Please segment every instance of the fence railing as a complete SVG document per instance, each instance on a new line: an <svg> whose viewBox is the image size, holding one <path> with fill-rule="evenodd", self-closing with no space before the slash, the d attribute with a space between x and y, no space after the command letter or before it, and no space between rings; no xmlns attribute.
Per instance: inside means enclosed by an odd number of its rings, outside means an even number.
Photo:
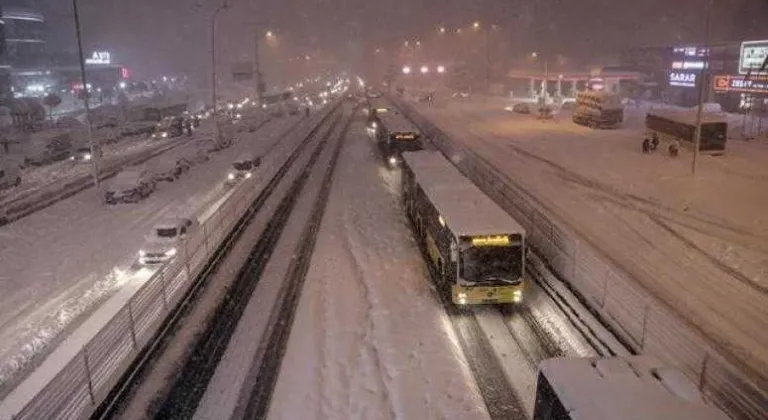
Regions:
<svg viewBox="0 0 768 420"><path fill-rule="evenodd" d="M180 244L175 258L162 266L135 292L119 310L55 376L41 391L25 400L23 396L15 396L13 392L7 397L15 400L11 403L0 401L0 420L43 419L80 419L89 417L104 400L135 359L150 341L170 312L180 301L220 246L261 192L259 184L266 177L255 177L244 180L210 217L206 220ZM259 172L272 176L300 142L291 140L277 147L269 158L265 160ZM299 132L294 131L290 138L302 139L336 107L332 105L312 117L312 123L304 125Z"/></svg>
<svg viewBox="0 0 768 420"><path fill-rule="evenodd" d="M611 261L608 255L575 233L568 223L551 214L541 202L511 179L471 150L454 141L405 102L392 99L461 171L522 224L527 229L529 242L562 279L566 281L615 332L638 353L651 354L663 361L681 369L700 386L700 390L716 404L735 418L754 419L768 419L768 380L765 372L755 372L747 366L735 365L732 356L703 336L668 305L658 300L624 269Z"/></svg>

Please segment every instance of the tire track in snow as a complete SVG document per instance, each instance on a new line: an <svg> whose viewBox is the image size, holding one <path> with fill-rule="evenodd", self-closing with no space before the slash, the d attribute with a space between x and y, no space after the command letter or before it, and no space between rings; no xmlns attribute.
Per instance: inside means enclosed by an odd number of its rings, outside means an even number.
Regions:
<svg viewBox="0 0 768 420"><path fill-rule="evenodd" d="M365 256L359 254L360 247L353 246L361 241L356 241L352 238L363 229L354 219L354 217L348 209L343 216L343 248L349 253L357 284L361 287L366 307L364 311L364 317L365 331L362 338L361 356L368 356L378 373L374 379L378 379L378 384L382 393L382 402L388 408L389 418L394 419L398 418L391 396L391 386L392 374L386 368L382 362L379 350L375 343L376 327L375 317L371 316L375 309L375 305L372 292L366 280L363 267L361 261L370 260Z"/></svg>

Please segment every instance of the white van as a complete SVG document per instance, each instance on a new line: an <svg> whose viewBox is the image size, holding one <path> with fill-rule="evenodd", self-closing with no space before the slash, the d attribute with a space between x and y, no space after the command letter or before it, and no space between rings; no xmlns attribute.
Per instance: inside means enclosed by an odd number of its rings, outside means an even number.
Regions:
<svg viewBox="0 0 768 420"><path fill-rule="evenodd" d="M184 240L188 235L198 227L198 223L195 218L171 217L162 220L154 226L150 234L146 235L144 244L140 250L138 259L140 264L154 264L167 262L176 256L180 242Z"/></svg>
<svg viewBox="0 0 768 420"><path fill-rule="evenodd" d="M11 188L20 185L21 181L21 172L20 168L18 164L12 162L8 162L0 161L0 190Z"/></svg>

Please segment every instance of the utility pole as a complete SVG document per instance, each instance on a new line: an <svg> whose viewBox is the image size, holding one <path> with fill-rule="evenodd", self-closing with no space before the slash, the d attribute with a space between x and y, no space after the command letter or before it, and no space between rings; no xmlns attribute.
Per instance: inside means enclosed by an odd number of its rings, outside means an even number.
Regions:
<svg viewBox="0 0 768 420"><path fill-rule="evenodd" d="M84 55L82 45L81 33L78 9L77 0L73 0L73 8L77 42L78 46L80 70L83 88L83 95L86 123L86 133L89 144L91 156L92 170L94 180L94 184L97 188L100 184L99 175L100 150L95 143L92 131L90 112L89 99L90 92L88 86L86 75Z"/></svg>
<svg viewBox="0 0 768 420"><path fill-rule="evenodd" d="M218 116L217 95L216 61L216 19L219 12L229 7L229 3L225 1L222 5L218 6L213 12L211 22L211 68L213 113L214 131L214 142L218 147L221 141L220 137Z"/></svg>
<svg viewBox="0 0 768 420"><path fill-rule="evenodd" d="M714 0L709 0L706 11L704 50L705 54L705 64L700 72L700 76L698 94L698 103L696 117L696 126L694 142L694 149L691 170L691 174L695 176L701 140L702 122L702 116L704 96L706 80L706 73L709 67L711 61L709 45L711 16L714 3Z"/></svg>
<svg viewBox="0 0 768 420"><path fill-rule="evenodd" d="M260 107L261 106L262 96L262 77L260 67L260 48L261 34L258 24L255 30L254 70L254 76L256 88L256 100Z"/></svg>

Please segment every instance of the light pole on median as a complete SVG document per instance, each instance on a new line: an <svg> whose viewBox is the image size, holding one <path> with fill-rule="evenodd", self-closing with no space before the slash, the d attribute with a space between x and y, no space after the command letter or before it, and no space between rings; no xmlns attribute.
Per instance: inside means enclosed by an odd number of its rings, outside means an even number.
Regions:
<svg viewBox="0 0 768 420"><path fill-rule="evenodd" d="M91 154L92 169L95 187L100 185L99 174L100 152L96 146L93 135L91 122L89 100L90 93L88 87L82 43L77 0L73 0L73 6L74 18L78 48L80 71L82 80L84 104L86 123L86 132Z"/></svg>
<svg viewBox="0 0 768 420"><path fill-rule="evenodd" d="M220 137L218 121L217 90L216 65L216 19L220 11L229 8L229 3L226 1L216 8L212 14L211 23L211 68L213 113L214 131L214 141L217 146L220 144Z"/></svg>

